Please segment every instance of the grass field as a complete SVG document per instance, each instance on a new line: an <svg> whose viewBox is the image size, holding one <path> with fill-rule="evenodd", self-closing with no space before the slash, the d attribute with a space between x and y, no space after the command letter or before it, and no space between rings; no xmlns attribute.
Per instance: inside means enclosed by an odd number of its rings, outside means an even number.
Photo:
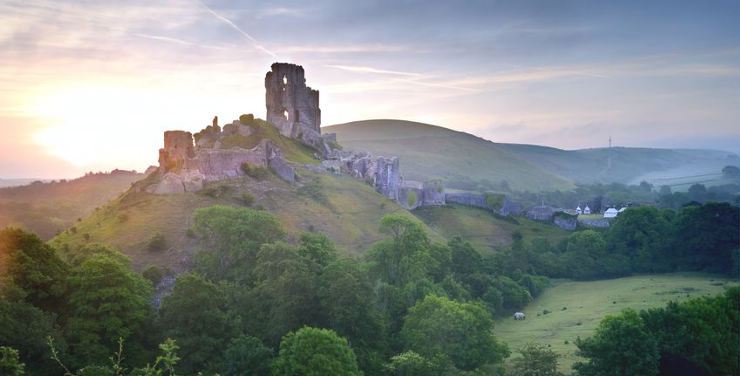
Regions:
<svg viewBox="0 0 740 376"><path fill-rule="evenodd" d="M512 241L512 232L517 231L521 232L525 239L531 239L537 237L547 238L553 246L571 233L552 225L540 223L520 217L509 219L495 216L490 212L482 209L455 205L449 205L442 207L427 207L418 209L411 212L431 228L448 239L455 236L459 236L475 245L481 252L497 247L509 245Z"/></svg>
<svg viewBox="0 0 740 376"><path fill-rule="evenodd" d="M617 313L626 308L632 308L637 310L664 306L669 301L681 301L704 295L714 295L723 292L725 287L737 282L720 276L695 273L675 273L671 274L646 275L599 281L581 282L567 281L556 283L522 310L527 316L527 320L515 321L508 315L497 320L495 333L498 338L508 344L513 353L518 348L529 342L534 342L550 346L557 353L561 355L559 367L562 372L569 373L572 365L580 358L575 355L577 349L573 341L578 337L589 337L600 321L607 315ZM542 314L544 310L552 311L548 314Z"/></svg>

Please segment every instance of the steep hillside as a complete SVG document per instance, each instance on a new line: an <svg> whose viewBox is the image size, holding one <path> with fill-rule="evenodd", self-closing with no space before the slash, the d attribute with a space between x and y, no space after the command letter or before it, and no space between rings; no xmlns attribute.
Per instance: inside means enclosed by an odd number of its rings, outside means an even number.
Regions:
<svg viewBox="0 0 740 376"><path fill-rule="evenodd" d="M526 239L540 237L548 239L551 244L556 244L561 240L567 237L570 233L555 226L532 221L522 217L510 218L499 217L488 211L477 208L468 207L457 205L448 205L443 207L427 207L418 209L412 212L432 229L448 239L457 236L471 242L482 252L486 252L498 247L509 245L512 241L512 234L516 231L520 232Z"/></svg>
<svg viewBox="0 0 740 376"><path fill-rule="evenodd" d="M378 154L401 156L401 169L405 177L414 180L441 178L449 182L456 181L466 182L486 179L494 183L505 180L513 190L545 191L571 188L573 182L584 183L638 183L643 179L658 185L666 183L673 184L669 179L685 178L691 183L707 180L706 175L718 176L725 165L738 162L737 155L728 152L709 150L631 148L623 147L575 150L571 151L544 146L497 143L487 141L469 134L431 125L397 120L366 120L326 127L324 132L336 132L340 143L349 149L368 150ZM677 184L687 185L686 179Z"/></svg>
<svg viewBox="0 0 740 376"><path fill-rule="evenodd" d="M89 174L77 179L66 181L58 181L46 183L38 182L27 185L0 189L0 228L7 226L17 226L35 232L44 239L49 239L57 233L73 225L75 221L90 214L95 208L106 203L128 189L132 183L142 178L142 174L129 171L116 170L110 173Z"/></svg>
<svg viewBox="0 0 740 376"><path fill-rule="evenodd" d="M338 142L346 148L353 150L367 150L379 155L400 157L401 171L405 178L412 180L442 179L451 187L468 188L476 182L487 180L496 185L505 180L513 190L539 191L572 188L572 183L563 178L554 175L498 147L493 143L466 133L420 123L395 120L368 120L326 127L323 131L337 133Z"/></svg>
<svg viewBox="0 0 740 376"><path fill-rule="evenodd" d="M366 250L368 246L382 237L378 230L380 218L385 214L398 211L407 212L394 202L375 192L369 185L351 178L319 174L301 167L298 171L302 179L301 185L291 185L272 175L261 181L246 176L211 184L201 192L159 195L131 190L52 240L52 244L62 247L74 247L89 243L103 243L115 246L133 259L135 267L139 269L151 264L167 266L176 270L187 267L190 257L197 247L197 240L188 236L188 230L191 226L193 212L198 208L219 204L237 206L245 205L244 194L252 195L255 200L251 206L268 210L280 219L288 234L288 241L295 241L302 231L317 231L327 234L341 250L350 254L359 254ZM157 233L165 237L165 247L161 250L149 250L149 242ZM435 234L437 240L443 239Z"/></svg>

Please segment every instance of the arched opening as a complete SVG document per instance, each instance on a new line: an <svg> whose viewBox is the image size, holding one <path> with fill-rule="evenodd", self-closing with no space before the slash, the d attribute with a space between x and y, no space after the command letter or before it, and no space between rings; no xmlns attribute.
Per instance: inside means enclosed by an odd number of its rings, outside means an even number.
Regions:
<svg viewBox="0 0 740 376"><path fill-rule="evenodd" d="M286 120L290 120L289 117L289 112L286 110L284 110L283 113L283 115Z"/></svg>
<svg viewBox="0 0 740 376"><path fill-rule="evenodd" d="M286 85L287 85L288 82L287 77L286 75L283 75L283 84Z"/></svg>

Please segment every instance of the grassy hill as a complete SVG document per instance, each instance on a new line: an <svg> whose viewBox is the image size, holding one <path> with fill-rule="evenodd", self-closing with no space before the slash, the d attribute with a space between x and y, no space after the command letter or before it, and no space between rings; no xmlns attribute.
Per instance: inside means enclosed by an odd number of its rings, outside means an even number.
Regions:
<svg viewBox="0 0 740 376"><path fill-rule="evenodd" d="M448 182L458 181L477 182L485 179L497 184L504 180L514 189L535 191L573 188L573 184L567 180L550 173L514 155L491 142L466 133L420 123L395 120L367 120L325 127L322 132L332 132L337 133L338 142L347 149L360 151L366 150L378 155L400 157L402 175L408 179L421 181L438 178ZM463 185L458 188L469 188Z"/></svg>
<svg viewBox="0 0 740 376"><path fill-rule="evenodd" d="M87 216L97 207L106 203L128 189L133 183L144 176L134 172L117 170L110 173L89 174L78 179L57 181L45 183L37 182L28 185L4 188L0 189L0 228L8 226L16 226L36 233L44 239L49 239L57 233L71 226L80 218Z"/></svg>
<svg viewBox="0 0 740 376"><path fill-rule="evenodd" d="M383 215L394 212L410 213L392 201L377 193L371 186L350 177L316 172L309 162L316 163L311 150L266 128L259 135L271 139L280 146L286 158L293 163L300 180L297 185L291 185L272 174L262 180L245 176L212 183L200 192L160 195L148 193L139 188L155 175L149 177L124 194L94 212L89 216L54 238L51 242L60 247L76 247L89 243L102 243L112 245L131 257L137 269L152 265L167 266L178 271L186 268L191 256L198 246L198 241L188 235L194 211L199 208L215 205L244 206L245 193L255 198L251 206L269 211L279 218L288 234L287 241L296 241L302 231L317 231L327 234L341 250L349 254L359 254L384 236L379 233L379 222ZM163 250L149 250L150 239L159 234L165 238L165 245ZM235 147L254 140L246 139L237 141ZM429 230L435 240L444 240L441 236Z"/></svg>
<svg viewBox="0 0 740 376"><path fill-rule="evenodd" d="M562 239L566 238L570 233L552 225L544 224L521 217L511 218L503 218L483 209L454 205L449 205L442 207L427 207L418 209L412 212L432 229L448 239L457 236L469 241L482 251L490 250L497 247L509 245L512 241L512 235L514 231L519 231L527 239L542 237L548 239L551 244L556 244Z"/></svg>
<svg viewBox="0 0 740 376"><path fill-rule="evenodd" d="M660 186L660 178L688 178L680 182L688 188L688 183L706 180L706 173L718 178L723 167L729 164L738 164L738 156L728 152L708 150L663 149L617 147L576 150L569 151L545 146L496 143L488 141L466 133L426 124L397 120L366 120L326 127L323 131L337 133L338 141L349 149L366 150L382 155L398 155L401 159L401 170L405 177L414 180L440 178L448 182L457 181L479 181L486 178L495 184L505 179L513 190L546 191L571 188L574 183L608 183L615 182L637 184L643 179Z"/></svg>
<svg viewBox="0 0 740 376"><path fill-rule="evenodd" d="M561 355L559 366L561 372L569 373L573 363L579 360L574 342L577 337L589 337L598 324L606 315L615 314L626 308L632 308L638 310L664 306L669 301L681 301L694 297L719 294L728 286L738 282L719 276L694 273L675 273L673 274L645 275L608 280L581 282L563 281L546 290L522 310L528 317L523 321L516 321L507 315L496 321L495 335L514 350L530 342L538 343L549 346L557 353ZM544 309L551 313L543 314Z"/></svg>

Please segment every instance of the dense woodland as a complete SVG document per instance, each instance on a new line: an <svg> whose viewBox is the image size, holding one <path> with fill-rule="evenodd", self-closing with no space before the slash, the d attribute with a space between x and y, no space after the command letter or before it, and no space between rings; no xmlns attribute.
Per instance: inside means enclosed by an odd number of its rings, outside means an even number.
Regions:
<svg viewBox="0 0 740 376"><path fill-rule="evenodd" d="M556 375L557 355L534 343L522 349L510 349L495 338L494 317L509 315L545 290L550 278L599 279L646 272L703 271L737 275L740 218L738 208L725 203L688 205L678 210L638 207L624 211L607 231L578 230L559 244L516 236L511 247L482 254L462 238L454 238L446 243L432 242L420 222L399 214L386 215L379 224L386 237L357 259L338 253L330 239L319 233L304 233L297 244L287 244L281 223L267 211L221 205L196 210L191 233L203 244L191 271L178 275L171 292L154 307L154 287L168 272L155 266L137 274L126 256L104 245L90 244L75 250L56 250L29 233L14 228L0 231L1 296L0 318L0 373L14 375L193 375L201 372L205 375ZM670 374L671 367L692 367L707 374L737 374L740 289L729 289L724 296L702 298L643 312L627 311L604 320L594 335L577 343L586 361L575 366L577 375ZM522 356L506 368L502 360L518 350Z"/></svg>

